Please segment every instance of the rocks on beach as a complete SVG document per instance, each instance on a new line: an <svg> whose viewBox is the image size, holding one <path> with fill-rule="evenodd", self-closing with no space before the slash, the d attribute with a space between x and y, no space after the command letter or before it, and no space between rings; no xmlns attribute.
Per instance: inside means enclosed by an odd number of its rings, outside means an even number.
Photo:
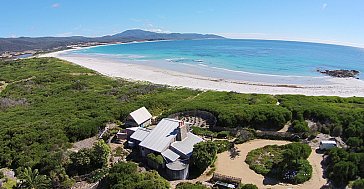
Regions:
<svg viewBox="0 0 364 189"><path fill-rule="evenodd" d="M317 69L317 71L323 74L325 74L333 77L346 78L350 77L357 78L358 80L358 75L360 72L356 70L342 70L344 69L338 70L323 70Z"/></svg>

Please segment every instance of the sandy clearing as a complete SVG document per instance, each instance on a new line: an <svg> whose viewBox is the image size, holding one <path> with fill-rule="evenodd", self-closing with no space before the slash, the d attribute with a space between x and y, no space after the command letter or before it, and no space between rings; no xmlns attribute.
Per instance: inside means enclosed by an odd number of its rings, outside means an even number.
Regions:
<svg viewBox="0 0 364 189"><path fill-rule="evenodd" d="M230 158L230 153L226 152L218 154L218 158L216 164L216 173L242 178L242 183L251 183L256 185L260 188L265 189L271 188L278 189L295 189L299 188L301 189L308 188L312 189L319 188L325 184L326 184L326 179L322 178L323 172L321 165L322 155L318 154L313 150L311 154L308 159L313 168L312 178L308 181L303 184L298 185L294 185L281 183L276 184L276 181L273 179L266 179L261 175L256 173L250 169L248 164L244 162L249 151L269 145L285 145L291 142L285 141L257 139L256 139L236 146L240 152L240 155L233 159Z"/></svg>

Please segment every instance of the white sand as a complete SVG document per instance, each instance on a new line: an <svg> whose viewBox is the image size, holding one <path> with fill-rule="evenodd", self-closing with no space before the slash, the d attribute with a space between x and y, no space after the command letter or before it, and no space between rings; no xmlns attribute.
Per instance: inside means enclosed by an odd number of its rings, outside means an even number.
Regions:
<svg viewBox="0 0 364 189"><path fill-rule="evenodd" d="M99 57L83 55L71 55L62 51L41 55L41 57L56 57L96 71L104 75L114 77L118 77L134 81L146 81L158 84L180 87L186 87L194 89L226 91L233 91L241 93L278 94L301 94L311 96L334 96L349 97L353 96L364 97L364 81L352 78L330 78L325 80L332 84L299 85L285 85L273 83L261 83L245 81L241 81L225 80L217 78L210 78L202 76L193 75L141 65L133 64L127 64L114 60L108 59L104 57Z"/></svg>
<svg viewBox="0 0 364 189"><path fill-rule="evenodd" d="M326 180L322 177L323 175L323 170L321 167L322 155L318 154L313 150L308 160L312 166L313 170L312 176L310 180L302 184L296 185L281 183L275 183L273 179L269 180L265 180L264 176L256 173L250 169L248 164L245 161L247 154L252 150L263 147L267 145L285 145L291 142L284 141L256 139L236 146L240 152L239 156L233 159L230 159L230 152L224 152L218 155L216 163L216 173L219 173L225 175L237 177L242 179L242 183L251 183L257 185L261 189L273 188L276 189L290 189L288 188L297 189L310 189L319 188L325 184L326 184Z"/></svg>

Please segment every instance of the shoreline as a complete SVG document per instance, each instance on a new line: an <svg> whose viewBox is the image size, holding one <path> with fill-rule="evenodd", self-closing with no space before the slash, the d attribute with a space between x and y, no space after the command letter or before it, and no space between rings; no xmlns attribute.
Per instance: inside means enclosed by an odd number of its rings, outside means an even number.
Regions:
<svg viewBox="0 0 364 189"><path fill-rule="evenodd" d="M296 84L277 82L256 82L241 80L234 80L203 76L195 74L183 73L175 71L157 68L145 65L127 63L103 57L98 57L83 55L71 55L66 53L72 51L81 49L83 48L77 48L40 55L39 57L53 57L68 61L86 68L88 68L110 77L122 78L132 81L143 81L176 87L183 87L201 90L230 91L241 93L251 93L276 95L285 94L297 94L309 96L331 96L350 97L355 96L360 97L364 97L364 81L352 78L343 78L323 77L324 79L322 83L306 84ZM329 84L323 84L326 80ZM247 73L251 75L252 73Z"/></svg>

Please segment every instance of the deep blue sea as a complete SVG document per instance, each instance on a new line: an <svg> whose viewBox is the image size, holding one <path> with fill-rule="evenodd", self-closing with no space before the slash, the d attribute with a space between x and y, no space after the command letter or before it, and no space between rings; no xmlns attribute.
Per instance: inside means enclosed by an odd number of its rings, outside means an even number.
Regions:
<svg viewBox="0 0 364 189"><path fill-rule="evenodd" d="M166 69L175 69L177 64L178 69L183 69L183 66L188 66L195 69L203 69L220 70L236 72L246 72L273 75L286 76L324 76L316 71L318 69L350 69L359 70L362 74L364 71L364 49L344 46L313 43L266 40L246 40L224 39L211 39L207 40L162 41L154 42L133 43L101 46L74 51L73 53L95 55L105 55L130 63L146 63L150 66L162 67Z"/></svg>

